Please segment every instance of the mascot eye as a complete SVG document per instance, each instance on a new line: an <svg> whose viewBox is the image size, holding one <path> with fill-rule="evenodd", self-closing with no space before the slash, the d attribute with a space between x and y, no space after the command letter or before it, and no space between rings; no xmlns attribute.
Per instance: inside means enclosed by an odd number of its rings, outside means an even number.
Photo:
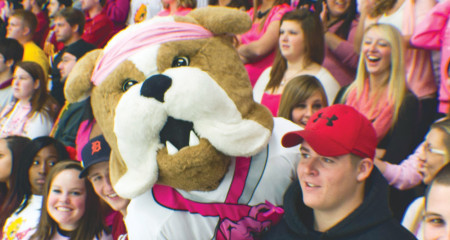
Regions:
<svg viewBox="0 0 450 240"><path fill-rule="evenodd" d="M138 83L136 80L132 79L127 79L123 82L122 86L122 90L125 92L126 91L132 86Z"/></svg>
<svg viewBox="0 0 450 240"><path fill-rule="evenodd" d="M175 57L172 63L172 67L178 67L185 66L189 66L190 61L188 57Z"/></svg>

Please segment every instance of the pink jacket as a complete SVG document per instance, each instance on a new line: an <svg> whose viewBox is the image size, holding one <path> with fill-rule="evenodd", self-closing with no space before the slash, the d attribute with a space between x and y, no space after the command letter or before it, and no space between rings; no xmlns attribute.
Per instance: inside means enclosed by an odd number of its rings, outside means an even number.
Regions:
<svg viewBox="0 0 450 240"><path fill-rule="evenodd" d="M414 34L411 39L411 43L416 46L433 50L441 50L441 61L440 65L441 77L441 82L439 92L439 111L442 113L447 113L450 106L450 85L445 84L448 77L447 74L447 64L450 58L450 17L449 19L450 11L450 0L445 0L433 7L432 9L416 27Z"/></svg>
<svg viewBox="0 0 450 240"><path fill-rule="evenodd" d="M420 163L419 157L422 153L423 149L423 144L420 144L416 149L414 153L409 156L398 165L385 162L387 164L383 175L390 184L398 189L403 190L409 189L418 185L422 181L423 177L418 171L418 167Z"/></svg>
<svg viewBox="0 0 450 240"><path fill-rule="evenodd" d="M354 39L357 28L358 22L357 20L354 20L351 27L347 40L346 38L334 51L327 47L325 49L325 57L322 66L326 68L335 78L339 82L340 86L345 86L350 84L354 81L359 58L359 54L355 52L354 47ZM335 33L342 24L343 22L336 24L329 29L330 32Z"/></svg>

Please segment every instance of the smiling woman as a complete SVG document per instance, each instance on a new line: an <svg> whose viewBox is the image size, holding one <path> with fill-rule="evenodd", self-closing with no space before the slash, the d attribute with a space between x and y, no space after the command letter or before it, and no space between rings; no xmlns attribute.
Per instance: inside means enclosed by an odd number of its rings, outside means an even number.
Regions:
<svg viewBox="0 0 450 240"><path fill-rule="evenodd" d="M112 239L108 232L107 228L103 225L100 204L99 200L92 187L86 178L79 178L79 174L83 169L78 161L61 161L55 165L50 172L44 186L43 193L42 212L37 231L30 239L100 239Z"/></svg>
<svg viewBox="0 0 450 240"><path fill-rule="evenodd" d="M404 47L400 33L393 26L385 24L375 24L367 28L364 35L356 79L348 88L342 90L337 101L353 107L365 115L372 123L376 131L378 142L376 158L396 164L407 157L414 149L418 143L416 129L417 130L419 109L418 100L406 87L405 83L404 60ZM400 219L409 202L415 198L414 192L398 192L398 196L391 192L392 208L396 215Z"/></svg>
<svg viewBox="0 0 450 240"><path fill-rule="evenodd" d="M306 75L302 75L296 77L289 82L284 89L281 99L278 115L279 117L283 117L292 121L302 127L305 127L307 122L315 112L324 107L328 106L326 95L322 85L314 76Z"/></svg>

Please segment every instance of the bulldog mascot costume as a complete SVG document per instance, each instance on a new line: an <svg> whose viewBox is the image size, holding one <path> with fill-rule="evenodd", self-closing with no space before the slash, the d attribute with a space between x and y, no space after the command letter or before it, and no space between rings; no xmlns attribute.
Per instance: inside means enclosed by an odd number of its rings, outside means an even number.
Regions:
<svg viewBox="0 0 450 240"><path fill-rule="evenodd" d="M176 16L156 18L131 26L114 36L104 49L92 51L79 60L66 83L65 90L66 98L71 102L81 101L90 96L93 113L107 141L111 145L110 174L113 187L120 196L132 199L125 218L130 240L168 239L172 240L187 239L192 240L211 239L253 239L280 219L283 213L281 206L284 192L290 182L296 179L296 167L299 155L297 148L286 149L281 146L281 137L287 132L300 129L288 120L273 118L265 107L253 101L252 90L246 71L233 45L234 36L247 31L252 23L246 12L222 7L208 7L194 10L186 16Z"/></svg>

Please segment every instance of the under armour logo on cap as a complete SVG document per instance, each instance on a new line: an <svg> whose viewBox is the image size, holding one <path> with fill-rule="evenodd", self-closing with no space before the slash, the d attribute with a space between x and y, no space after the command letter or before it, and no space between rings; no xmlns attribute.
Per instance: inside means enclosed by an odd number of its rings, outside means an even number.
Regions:
<svg viewBox="0 0 450 240"><path fill-rule="evenodd" d="M369 158L373 159L377 143L376 134L371 122L362 114L352 107L340 104L336 104L329 107L323 108L318 111L311 117L306 125L304 130L291 132L284 135L282 139L283 146L288 147L292 147L305 141L318 153L323 156L338 156L351 153L364 158Z"/></svg>
<svg viewBox="0 0 450 240"><path fill-rule="evenodd" d="M328 120L327 124L325 125L329 126L333 126L333 121L338 120L337 116L333 114L331 118L326 117L322 117L322 114L324 113L319 113L316 119L313 120L314 123L317 122L318 119L324 119Z"/></svg>

